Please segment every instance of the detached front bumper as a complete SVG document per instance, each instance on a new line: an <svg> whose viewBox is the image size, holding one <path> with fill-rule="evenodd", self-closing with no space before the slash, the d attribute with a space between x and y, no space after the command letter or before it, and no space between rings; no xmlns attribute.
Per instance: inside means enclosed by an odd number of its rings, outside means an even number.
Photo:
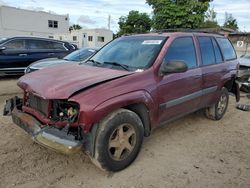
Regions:
<svg viewBox="0 0 250 188"><path fill-rule="evenodd" d="M75 140L75 136L69 134L65 131L64 130L60 130L51 126L43 125L32 116L19 110L16 108L14 108L11 114L14 123L23 129L32 136L32 139L39 144L46 147L59 152L66 154L71 154L76 153L80 151L82 151L83 144L81 141Z"/></svg>

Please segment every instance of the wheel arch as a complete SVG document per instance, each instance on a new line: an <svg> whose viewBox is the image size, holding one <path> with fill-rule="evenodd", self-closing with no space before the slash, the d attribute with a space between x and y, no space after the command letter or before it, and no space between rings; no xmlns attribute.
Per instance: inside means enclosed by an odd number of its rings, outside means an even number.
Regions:
<svg viewBox="0 0 250 188"><path fill-rule="evenodd" d="M139 116L143 124L144 128L144 136L147 137L150 135L151 129L151 125L149 111L147 107L144 103L135 103L137 104L133 104L126 106L122 107L125 109L127 109L134 112L135 113Z"/></svg>
<svg viewBox="0 0 250 188"><path fill-rule="evenodd" d="M156 112L155 106L156 106L150 94L144 90L140 90L140 91L131 92L126 94L114 97L102 103L95 107L95 109L87 114L85 114L86 119L85 119L88 123L89 124L85 124L84 130L86 133L91 131L92 128L94 124L97 124L109 114L118 109L122 108L130 110L136 113L140 118L144 126L145 132L146 132L145 136L148 136L151 129L151 126L155 120L155 116Z"/></svg>
<svg viewBox="0 0 250 188"><path fill-rule="evenodd" d="M106 101L95 108L96 115L92 117L98 117L94 123L90 126L87 132L84 131L85 143L84 149L87 154L91 156L93 156L94 155L95 145L96 134L99 126L99 122L109 115L111 113L117 110L122 108L125 109L132 111L138 115L142 122L144 129L144 136L147 136L146 137L150 135L152 122L153 121L151 117L155 113L153 109L154 104L153 100L149 94L150 93L148 93L144 91L135 91L137 92L130 93L110 99L110 100ZM112 106L112 108L109 107Z"/></svg>
<svg viewBox="0 0 250 188"><path fill-rule="evenodd" d="M229 92L235 95L236 101L239 102L240 98L240 92L238 83L237 83L235 78L230 78L232 79L228 79L227 82L226 80L223 86L221 87L225 87L228 91Z"/></svg>

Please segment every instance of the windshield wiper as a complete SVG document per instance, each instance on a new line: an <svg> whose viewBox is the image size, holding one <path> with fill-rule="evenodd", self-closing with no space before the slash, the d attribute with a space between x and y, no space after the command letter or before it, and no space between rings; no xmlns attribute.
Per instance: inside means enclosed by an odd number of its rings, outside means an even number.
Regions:
<svg viewBox="0 0 250 188"><path fill-rule="evenodd" d="M90 62L96 65L100 65L103 64L98 61L93 60L95 59L90 59L86 61L82 61L81 64L84 63Z"/></svg>
<svg viewBox="0 0 250 188"><path fill-rule="evenodd" d="M116 62L105 62L102 64L108 64L116 66L120 66L121 67L125 70L130 71L130 69L128 65L121 64Z"/></svg>

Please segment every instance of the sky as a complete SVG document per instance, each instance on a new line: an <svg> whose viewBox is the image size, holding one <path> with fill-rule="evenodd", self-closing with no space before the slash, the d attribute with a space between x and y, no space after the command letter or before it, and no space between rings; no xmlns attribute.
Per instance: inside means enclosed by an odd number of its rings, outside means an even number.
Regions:
<svg viewBox="0 0 250 188"><path fill-rule="evenodd" d="M111 30L116 33L119 27L117 23L118 23L119 17L128 15L129 11L136 10L147 13L152 17L152 8L148 5L147 5L145 0L0 0L0 5L4 5L27 9L34 10L42 11L51 12L58 14L69 14L70 20L70 24L78 24L86 28L108 28L108 20L109 14L111 17ZM246 31L250 32L250 0L214 0L210 5L217 13L217 20L220 25L222 25L225 19L225 12L231 13L233 17L237 19L239 28L242 31Z"/></svg>

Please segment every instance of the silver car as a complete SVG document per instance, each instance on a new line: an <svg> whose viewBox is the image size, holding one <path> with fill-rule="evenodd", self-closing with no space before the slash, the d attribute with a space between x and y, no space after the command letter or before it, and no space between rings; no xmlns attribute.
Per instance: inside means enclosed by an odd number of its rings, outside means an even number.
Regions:
<svg viewBox="0 0 250 188"><path fill-rule="evenodd" d="M61 59L55 58L48 58L37 61L33 63L26 68L24 72L25 74L29 73L45 68L68 63L72 63L81 62L86 60L93 55L98 51L98 49L92 48L83 48L73 52Z"/></svg>

